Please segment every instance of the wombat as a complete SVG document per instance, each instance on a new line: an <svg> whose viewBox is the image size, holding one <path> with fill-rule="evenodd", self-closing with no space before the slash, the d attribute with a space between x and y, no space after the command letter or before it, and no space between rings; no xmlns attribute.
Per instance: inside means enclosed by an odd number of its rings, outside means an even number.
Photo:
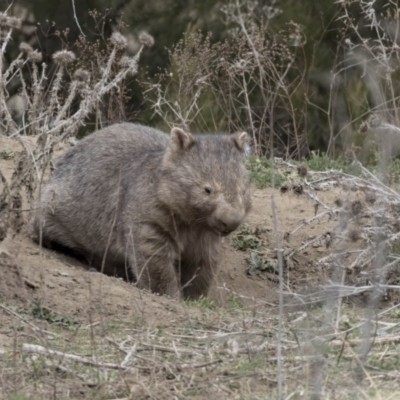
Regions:
<svg viewBox="0 0 400 400"><path fill-rule="evenodd" d="M107 273L133 278L139 288L144 288L163 295L196 299L207 293L218 265L221 237L229 234L239 226L251 207L248 174L243 162L247 146L247 134L243 132L230 135L194 135L178 128L172 128L170 136L155 129L135 124L123 123L110 126L88 136L56 160L54 171L48 183L42 189L34 222L34 232L37 239L46 246L59 245L84 255L92 265Z"/></svg>

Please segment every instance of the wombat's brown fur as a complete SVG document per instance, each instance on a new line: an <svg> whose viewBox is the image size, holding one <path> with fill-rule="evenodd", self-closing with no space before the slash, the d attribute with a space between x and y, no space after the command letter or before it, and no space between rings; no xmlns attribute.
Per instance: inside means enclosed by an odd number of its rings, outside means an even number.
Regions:
<svg viewBox="0 0 400 400"><path fill-rule="evenodd" d="M247 172L243 164L247 133L239 133L232 135L193 135L177 128L173 128L170 136L154 129L134 124L123 123L111 126L93 134L84 139L57 160L54 173L42 191L34 224L35 235L46 245L57 244L81 253L97 267L108 273L134 277L138 287L162 294L195 298L207 294L218 264L221 237L235 230L243 220L251 205Z"/></svg>

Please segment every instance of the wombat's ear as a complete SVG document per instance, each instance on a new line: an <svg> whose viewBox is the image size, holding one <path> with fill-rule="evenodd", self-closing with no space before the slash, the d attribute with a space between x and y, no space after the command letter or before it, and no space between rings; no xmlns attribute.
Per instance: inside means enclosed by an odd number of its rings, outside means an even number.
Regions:
<svg viewBox="0 0 400 400"><path fill-rule="evenodd" d="M189 148L195 140L194 136L188 132L186 132L183 130L179 128L174 127L171 131L171 145L172 145L178 150L185 150Z"/></svg>
<svg viewBox="0 0 400 400"><path fill-rule="evenodd" d="M248 138L248 134L245 132L239 132L232 135L231 136L231 137L237 148L241 151L245 151L245 149L247 142Z"/></svg>

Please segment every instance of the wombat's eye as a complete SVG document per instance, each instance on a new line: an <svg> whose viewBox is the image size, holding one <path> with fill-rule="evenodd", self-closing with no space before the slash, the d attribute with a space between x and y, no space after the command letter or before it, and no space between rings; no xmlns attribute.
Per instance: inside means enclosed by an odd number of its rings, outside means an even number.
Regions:
<svg viewBox="0 0 400 400"><path fill-rule="evenodd" d="M206 186L204 189L207 194L211 194L212 193L212 189L210 187Z"/></svg>

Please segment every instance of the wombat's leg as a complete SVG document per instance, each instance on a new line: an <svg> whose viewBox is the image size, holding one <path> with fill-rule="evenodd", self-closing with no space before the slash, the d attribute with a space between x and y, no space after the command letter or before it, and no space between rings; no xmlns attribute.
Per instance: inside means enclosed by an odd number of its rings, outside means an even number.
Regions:
<svg viewBox="0 0 400 400"><path fill-rule="evenodd" d="M155 293L169 296L173 298L181 297L180 287L174 265L175 258L175 253L169 243L154 228L146 226L142 230L142 240L139 240L135 259L129 261L131 265L137 281L137 286L140 288L148 289Z"/></svg>
<svg viewBox="0 0 400 400"><path fill-rule="evenodd" d="M195 300L199 299L201 296L205 296L207 295L213 279L217 266L217 262L203 262L196 267L198 268L193 268L193 266L188 268L183 262L182 265L182 269L181 280L183 291L183 295L185 299L187 298Z"/></svg>
<svg viewBox="0 0 400 400"><path fill-rule="evenodd" d="M58 245L72 250L77 249L77 245L72 238L70 231L65 228L63 224L59 222L57 218L52 215L48 215L41 220L39 218L35 221L33 235L33 240L47 248L52 249L58 246Z"/></svg>

